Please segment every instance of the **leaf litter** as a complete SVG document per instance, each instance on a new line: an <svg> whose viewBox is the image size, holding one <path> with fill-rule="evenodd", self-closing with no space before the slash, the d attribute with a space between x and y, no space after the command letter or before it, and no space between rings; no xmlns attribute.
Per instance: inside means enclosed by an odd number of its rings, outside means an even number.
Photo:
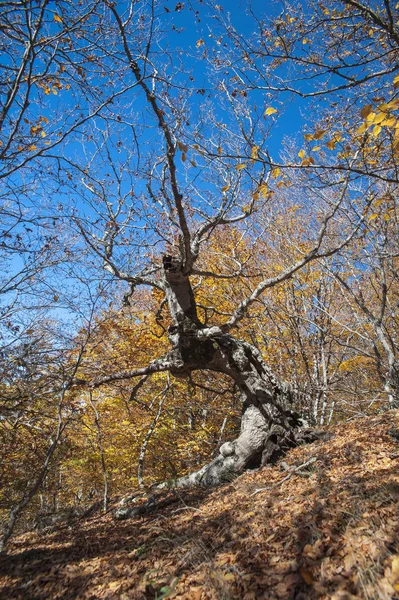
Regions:
<svg viewBox="0 0 399 600"><path fill-rule="evenodd" d="M332 438L296 448L288 453L282 463L246 473L234 481L216 489L198 489L164 493L157 510L126 521L116 521L111 512L105 515L98 513L48 533L26 533L13 540L4 556L0 556L0 597L9 599L64 600L75 598L86 600L102 599L139 600L170 598L193 600L328 600L399 600L399 442L388 432L399 429L399 411L390 411L384 414L355 420L331 428Z"/></svg>

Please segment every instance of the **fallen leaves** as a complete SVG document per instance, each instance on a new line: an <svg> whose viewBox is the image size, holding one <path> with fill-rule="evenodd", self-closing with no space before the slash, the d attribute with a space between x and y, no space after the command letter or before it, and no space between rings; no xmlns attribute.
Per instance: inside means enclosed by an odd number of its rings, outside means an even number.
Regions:
<svg viewBox="0 0 399 600"><path fill-rule="evenodd" d="M180 505L200 508L202 512L176 511L176 503L145 517L116 523L110 515L97 515L74 526L40 538L31 534L15 540L8 555L0 558L0 596L9 598L44 597L54 598L69 597L128 600L134 599L169 598L191 600L246 599L290 600L295 594L308 600L359 600L366 597L390 600L399 592L399 554L398 549L399 513L399 469L397 457L397 444L387 432L399 424L398 411L356 421L335 428L333 439L294 449L284 459L285 469L295 474L279 485L284 474L278 465L247 474L228 485L214 490L194 490L182 492L176 500ZM310 461L317 458L308 476L296 476L294 469ZM251 498L253 490L262 486L270 489Z"/></svg>

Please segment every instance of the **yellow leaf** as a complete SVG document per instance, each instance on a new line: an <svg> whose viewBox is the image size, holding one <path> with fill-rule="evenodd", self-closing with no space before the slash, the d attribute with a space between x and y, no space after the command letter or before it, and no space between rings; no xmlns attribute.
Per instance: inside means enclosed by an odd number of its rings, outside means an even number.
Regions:
<svg viewBox="0 0 399 600"><path fill-rule="evenodd" d="M46 95L48 95L52 92L51 91L50 87L46 86L48 87L44 88L44 91Z"/></svg>
<svg viewBox="0 0 399 600"><path fill-rule="evenodd" d="M377 125L378 124L379 124L386 119L386 114L383 112L379 112L381 113L377 113L374 119L373 124Z"/></svg>
<svg viewBox="0 0 399 600"><path fill-rule="evenodd" d="M383 218L385 221L389 221L390 220L390 216L389 213L385 213L383 217Z"/></svg>
<svg viewBox="0 0 399 600"><path fill-rule="evenodd" d="M326 143L326 147L331 150L334 150L337 142L335 140L331 140Z"/></svg>
<svg viewBox="0 0 399 600"><path fill-rule="evenodd" d="M374 206L377 207L378 207L383 203L385 198L383 197L379 199L374 202Z"/></svg>
<svg viewBox="0 0 399 600"><path fill-rule="evenodd" d="M246 163L241 163L235 166L236 171L237 170L241 170L244 169L246 165L244 164Z"/></svg>
<svg viewBox="0 0 399 600"><path fill-rule="evenodd" d="M225 185L227 186L223 186L221 191L224 192L228 191L229 190L231 186L229 185Z"/></svg>
<svg viewBox="0 0 399 600"><path fill-rule="evenodd" d="M264 183L262 183L259 188L259 190L261 194L262 197L265 198L267 197L268 193L269 190L267 185Z"/></svg>
<svg viewBox="0 0 399 600"><path fill-rule="evenodd" d="M361 117L364 119L366 119L372 111L372 106L370 103L369 105L365 105L361 110Z"/></svg>
<svg viewBox="0 0 399 600"><path fill-rule="evenodd" d="M361 125L356 131L357 134L361 134L365 132L366 132L370 125L368 125L365 123Z"/></svg>
<svg viewBox="0 0 399 600"><path fill-rule="evenodd" d="M217 151L219 155L222 154L223 151L221 147L219 146L217 149Z"/></svg>
<svg viewBox="0 0 399 600"><path fill-rule="evenodd" d="M311 150L315 152L320 150L321 148L321 146L316 146L311 149Z"/></svg>
<svg viewBox="0 0 399 600"><path fill-rule="evenodd" d="M277 109L276 109L272 107L268 107L265 111L265 113L264 114L268 116L274 114L278 112Z"/></svg>
<svg viewBox="0 0 399 600"><path fill-rule="evenodd" d="M378 213L373 213L369 216L368 220L371 221L375 219L379 216Z"/></svg>
<svg viewBox="0 0 399 600"><path fill-rule="evenodd" d="M307 38L303 38L302 43L304 45L310 43L311 43L309 39Z"/></svg>
<svg viewBox="0 0 399 600"><path fill-rule="evenodd" d="M305 154L305 150L301 149L303 150L301 150L298 152L298 156L303 159L304 158L306 153Z"/></svg>
<svg viewBox="0 0 399 600"><path fill-rule="evenodd" d="M394 556L392 562L391 566L392 578L392 582L394 585L395 589L399 589L399 556Z"/></svg>
<svg viewBox="0 0 399 600"><path fill-rule="evenodd" d="M366 122L369 123L373 123L376 115L376 113L372 112L371 112L367 115L366 120Z"/></svg>
<svg viewBox="0 0 399 600"><path fill-rule="evenodd" d="M381 122L381 126L386 126L390 127L395 125L396 121L396 118L394 117L390 117Z"/></svg>
<svg viewBox="0 0 399 600"><path fill-rule="evenodd" d="M41 136L42 138L46 137L46 133L42 130L41 132Z"/></svg>
<svg viewBox="0 0 399 600"><path fill-rule="evenodd" d="M62 20L60 16L56 14L54 14L54 21L57 22L62 23Z"/></svg>
<svg viewBox="0 0 399 600"><path fill-rule="evenodd" d="M222 576L223 580L228 581L235 581L235 575L232 573L224 573Z"/></svg>
<svg viewBox="0 0 399 600"><path fill-rule="evenodd" d="M55 95L59 94L58 93L57 89L53 87L52 89L52 93Z"/></svg>
<svg viewBox="0 0 399 600"><path fill-rule="evenodd" d="M279 175L281 171L280 168L276 168L272 170L271 175L273 178L277 178Z"/></svg>
<svg viewBox="0 0 399 600"><path fill-rule="evenodd" d="M304 134L304 139L308 141L310 141L314 139L313 136L313 134Z"/></svg>
<svg viewBox="0 0 399 600"><path fill-rule="evenodd" d="M377 137L380 133L382 129L380 125L376 125L373 129L372 134L375 137Z"/></svg>
<svg viewBox="0 0 399 600"><path fill-rule="evenodd" d="M205 43L203 39L199 39L196 43L196 48L202 47L201 46Z"/></svg>
<svg viewBox="0 0 399 600"><path fill-rule="evenodd" d="M259 146L257 146L255 145L251 150L251 156L254 160L255 159L259 156L258 155Z"/></svg>
<svg viewBox="0 0 399 600"><path fill-rule="evenodd" d="M399 86L399 75L395 77L393 81L394 85L394 89L397 89Z"/></svg>
<svg viewBox="0 0 399 600"><path fill-rule="evenodd" d="M320 140L325 134L327 130L318 130L314 133L313 138L315 140Z"/></svg>
<svg viewBox="0 0 399 600"><path fill-rule="evenodd" d="M315 161L313 157L308 157L304 159L301 164L303 165L301 166L308 166L312 164L315 164Z"/></svg>
<svg viewBox="0 0 399 600"><path fill-rule="evenodd" d="M37 149L36 145L32 145L30 146L29 146L28 150L32 151L37 150Z"/></svg>

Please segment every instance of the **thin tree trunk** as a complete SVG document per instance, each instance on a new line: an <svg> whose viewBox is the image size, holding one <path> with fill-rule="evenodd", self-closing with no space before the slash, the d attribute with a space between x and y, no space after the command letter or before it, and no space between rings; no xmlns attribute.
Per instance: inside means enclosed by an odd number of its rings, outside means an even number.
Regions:
<svg viewBox="0 0 399 600"><path fill-rule="evenodd" d="M99 414L96 407L92 397L92 393L90 390L89 399L90 404L95 416L95 424L97 432L97 445L99 450L101 463L102 472L104 489L103 494L103 511L106 512L108 507L108 480L106 463L105 456L102 443L102 434L100 425Z"/></svg>
<svg viewBox="0 0 399 600"><path fill-rule="evenodd" d="M167 396L167 394L170 388L170 379L168 376L168 381L166 386L162 393L161 398L159 402L157 412L149 428L143 443L141 447L140 452L138 464L138 475L137 473L139 487L143 487L144 483L143 484L144 465L147 448L154 431L156 427L162 412L163 405Z"/></svg>
<svg viewBox="0 0 399 600"><path fill-rule="evenodd" d="M22 511L27 507L29 503L41 486L47 474L51 460L61 438L64 430L67 424L67 421L63 421L61 411L59 409L59 421L56 435L49 448L43 465L32 487L26 491L22 499L11 509L7 523L3 531L2 537L0 541L0 552L4 551L7 542L12 534L18 518Z"/></svg>

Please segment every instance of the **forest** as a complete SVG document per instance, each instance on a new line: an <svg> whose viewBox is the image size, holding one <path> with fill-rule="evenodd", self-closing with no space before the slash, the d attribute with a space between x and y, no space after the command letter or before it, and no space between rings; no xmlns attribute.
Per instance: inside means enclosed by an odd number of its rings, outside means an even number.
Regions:
<svg viewBox="0 0 399 600"><path fill-rule="evenodd" d="M399 3L389 0L325 0L233 2L156 0L5 0L0 7L0 495L1 551L13 534L55 522L58 515L81 514L96 504L107 513L111 499L142 490L227 484L245 472L276 463L291 448L318 439L328 428L361 418L374 419L399 406Z"/></svg>

